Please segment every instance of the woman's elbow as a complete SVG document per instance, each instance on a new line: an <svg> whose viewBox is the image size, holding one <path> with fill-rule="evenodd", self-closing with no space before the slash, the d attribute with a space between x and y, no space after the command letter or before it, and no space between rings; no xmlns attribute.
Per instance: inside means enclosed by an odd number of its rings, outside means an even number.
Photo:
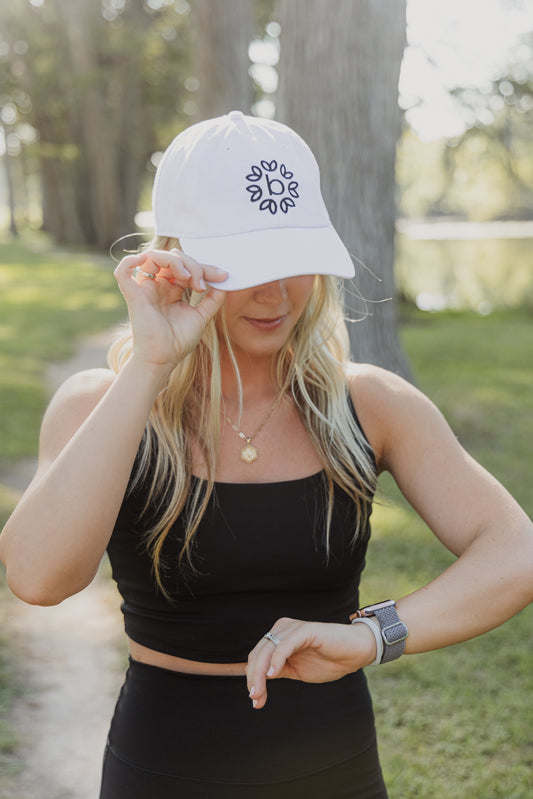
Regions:
<svg viewBox="0 0 533 799"><path fill-rule="evenodd" d="M508 560L514 564L514 568L509 576L509 589L515 591L521 595L523 607L533 602L533 524L530 522L526 527L523 535L513 548L513 553L514 557L509 553Z"/></svg>
<svg viewBox="0 0 533 799"><path fill-rule="evenodd" d="M21 581L10 575L8 570L7 575L7 585L11 591L17 598L30 605L46 607L60 604L68 595L40 585L29 580Z"/></svg>
<svg viewBox="0 0 533 799"><path fill-rule="evenodd" d="M30 605L46 607L58 605L66 599L82 590L91 582L93 575L89 577L74 579L70 575L67 580L59 576L45 580L38 576L29 575L27 572L13 569L8 565L6 569L6 579L8 587L17 598Z"/></svg>

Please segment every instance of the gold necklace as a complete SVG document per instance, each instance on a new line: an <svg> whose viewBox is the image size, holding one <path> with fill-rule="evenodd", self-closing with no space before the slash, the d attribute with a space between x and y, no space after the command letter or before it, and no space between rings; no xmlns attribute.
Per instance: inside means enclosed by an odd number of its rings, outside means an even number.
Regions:
<svg viewBox="0 0 533 799"><path fill-rule="evenodd" d="M266 417L257 429L251 436L247 436L246 434L239 430L238 426L234 424L230 418L225 414L225 418L239 438L245 441L246 445L240 450L240 459L244 462L248 464L255 462L258 458L258 452L256 447L251 442L261 431L272 417L280 402L283 396L283 392L280 392Z"/></svg>

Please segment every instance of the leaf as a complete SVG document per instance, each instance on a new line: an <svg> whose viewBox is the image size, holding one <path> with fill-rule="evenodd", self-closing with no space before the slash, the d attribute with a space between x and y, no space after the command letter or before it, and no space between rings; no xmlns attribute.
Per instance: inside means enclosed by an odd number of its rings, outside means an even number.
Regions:
<svg viewBox="0 0 533 799"><path fill-rule="evenodd" d="M269 210L273 216L277 211L277 204L274 200L270 199L266 199L261 202L260 206L260 210Z"/></svg>
<svg viewBox="0 0 533 799"><path fill-rule="evenodd" d="M250 181L255 181L253 182L260 180L262 176L262 172L260 168L256 165L252 165L252 172L247 175L246 179Z"/></svg>
<svg viewBox="0 0 533 799"><path fill-rule="evenodd" d="M283 213L287 213L290 207L295 207L295 201L289 198L283 198L280 203L280 207Z"/></svg>
<svg viewBox="0 0 533 799"><path fill-rule="evenodd" d="M256 185L246 186L246 190L251 193L251 201L254 202L258 201L262 196L263 193L262 188Z"/></svg>
<svg viewBox="0 0 533 799"><path fill-rule="evenodd" d="M295 198L299 198L299 194L297 190L299 184L295 181L291 181L288 186L288 191L291 196Z"/></svg>

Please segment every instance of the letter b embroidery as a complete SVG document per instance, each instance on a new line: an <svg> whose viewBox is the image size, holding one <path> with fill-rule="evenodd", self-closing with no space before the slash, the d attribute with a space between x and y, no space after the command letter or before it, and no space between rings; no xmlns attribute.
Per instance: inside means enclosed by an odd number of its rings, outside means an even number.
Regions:
<svg viewBox="0 0 533 799"><path fill-rule="evenodd" d="M274 215L280 210L286 214L290 208L295 207L294 200L299 198L298 187L298 182L292 179L294 174L288 170L284 164L278 165L276 160L261 160L260 165L252 165L251 172L245 177L249 183L246 188L250 195L250 201L258 204L259 211L267 210Z"/></svg>

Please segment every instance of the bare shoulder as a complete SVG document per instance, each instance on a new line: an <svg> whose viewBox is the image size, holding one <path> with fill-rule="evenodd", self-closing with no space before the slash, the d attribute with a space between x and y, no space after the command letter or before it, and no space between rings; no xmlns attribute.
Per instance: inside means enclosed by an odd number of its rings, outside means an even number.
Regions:
<svg viewBox="0 0 533 799"><path fill-rule="evenodd" d="M87 408L92 409L108 390L115 378L115 374L109 369L98 368L78 372L67 379L59 388L51 400L47 413L70 408L78 408L82 415Z"/></svg>
<svg viewBox="0 0 533 799"><path fill-rule="evenodd" d="M45 413L42 424L40 438L40 464L51 462L63 448L96 406L111 386L115 378L114 372L107 369L90 369L75 374L68 378L59 388L53 397Z"/></svg>
<svg viewBox="0 0 533 799"><path fill-rule="evenodd" d="M347 366L347 378L351 393L354 397L359 395L363 398L369 395L373 401L380 397L385 398L391 395L397 395L404 392L409 392L413 387L408 381L396 374L383 368L371 364L350 362Z"/></svg>
<svg viewBox="0 0 533 799"><path fill-rule="evenodd" d="M396 441L404 435L412 434L414 429L421 431L426 425L432 428L446 426L442 416L434 404L418 389L402 377L385 369L369 364L361 364L349 363L347 370L347 377L350 394L363 429L374 450L378 462L382 468L387 468L387 456Z"/></svg>

